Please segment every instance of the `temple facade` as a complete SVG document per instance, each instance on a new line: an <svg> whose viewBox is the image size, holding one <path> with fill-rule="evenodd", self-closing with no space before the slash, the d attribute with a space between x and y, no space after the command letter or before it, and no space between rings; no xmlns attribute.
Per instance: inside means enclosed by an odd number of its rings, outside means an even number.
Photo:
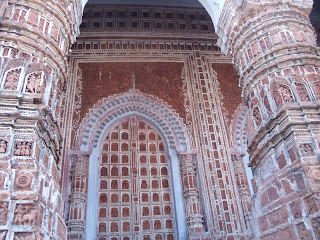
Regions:
<svg viewBox="0 0 320 240"><path fill-rule="evenodd" d="M162 1L146 2L142 0L122 2L103 0L1 0L0 6L0 239L9 240L64 239L81 240L171 240L320 239L320 52L319 45L320 19L319 4L311 0L297 1L238 0Z"/></svg>

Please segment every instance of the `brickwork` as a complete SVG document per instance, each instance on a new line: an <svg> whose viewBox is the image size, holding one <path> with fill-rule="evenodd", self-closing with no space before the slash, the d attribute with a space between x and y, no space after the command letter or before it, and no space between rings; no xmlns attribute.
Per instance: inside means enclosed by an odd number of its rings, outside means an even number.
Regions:
<svg viewBox="0 0 320 240"><path fill-rule="evenodd" d="M297 1L288 0L280 2L247 0L243 1L228 0L220 2L201 0L214 21L215 27L204 9L138 6L87 6L82 14L84 1L2 0L0 6L0 239L84 239L91 215L87 216L87 205L92 203L88 186L92 187L92 173L89 166L107 131L106 126L118 123L129 116L139 116L160 131L171 159L178 158L179 170L173 170L181 180L182 196L188 239L249 239L251 222L253 237L259 239L319 239L319 172L320 140L319 127L320 69L316 36L319 32L318 23L310 24L309 15L313 4L313 0ZM175 238L175 233L166 234L159 229L168 228L164 216L152 222L147 218L135 226L129 226L130 231L139 225L139 229L153 228L145 239ZM113 221L101 210L100 222L103 238L107 236L107 229L114 229L118 220L118 229L127 229L127 219L120 225L120 217ZM243 164L247 150L251 158L250 165L254 170L252 206ZM173 214L169 219L174 227L179 222ZM172 214L180 207L170 203ZM149 201L149 211L158 204ZM120 181L126 186L127 180L114 177ZM240 77L233 71L232 61ZM240 94L246 106L240 104ZM232 59L221 54L231 54ZM78 28L81 22L81 35ZM215 28L218 35L212 34Z"/></svg>
<svg viewBox="0 0 320 240"><path fill-rule="evenodd" d="M108 63L83 63L79 64L79 67L82 71L82 78L87 80L83 81L82 90L82 98L87 100L81 104L80 118L83 118L90 108L102 98L126 92L132 87L132 73L135 77L135 84L136 88L143 92L160 98L172 106L178 112L180 117L184 119L186 115L183 103L184 99L183 92L177 90L182 88L181 74L183 69L183 63L172 63L156 62L152 63L134 62L110 62ZM150 84L146 84L146 81L150 81Z"/></svg>
<svg viewBox="0 0 320 240"><path fill-rule="evenodd" d="M110 132L105 138L102 149L101 161L99 170L100 178L99 201L99 239L131 239L135 237L154 239L176 239L177 237L173 219L174 211L170 190L172 183L169 178L168 161L165 151L164 143L159 135L154 129L144 122L134 117L132 117L114 128Z"/></svg>
<svg viewBox="0 0 320 240"><path fill-rule="evenodd" d="M289 1L281 5L263 1L263 7L257 9L252 1L247 1L247 5L237 6L231 1L227 1L227 7L221 19L229 19L224 32L220 31L221 47L232 52L240 77L240 83L244 100L249 107L248 132L251 136L248 148L251 159L250 165L254 168L255 175L253 184L255 193L253 197L253 226L259 226L253 229L254 237L262 239L287 239L291 238L304 239L317 239L319 230L317 226L318 212L311 210L317 208L319 204L319 184L316 177L319 166L319 152L318 143L319 121L318 110L319 102L318 89L319 61L317 54L315 34L308 17L313 1L305 1L301 3ZM232 11L238 12L233 16L229 16ZM251 34L254 28L256 34Z"/></svg>
<svg viewBox="0 0 320 240"><path fill-rule="evenodd" d="M0 200L1 204L0 225L1 239L66 239L66 227L64 217L64 202L60 193L61 167L63 163L60 155L61 135L59 128L60 115L59 106L61 105L60 94L66 79L66 54L77 30L73 27L72 23L81 7L74 4L66 8L69 3L62 1L25 1L2 1L0 9L1 18L0 37L0 128Z"/></svg>
<svg viewBox="0 0 320 240"><path fill-rule="evenodd" d="M199 149L195 155L191 157L199 174L199 192L193 189L192 183L185 185L186 193L191 199L184 203L191 206L193 210L186 210L186 214L191 211L193 220L188 223L190 238L195 239L210 239L214 235L223 238L246 238L248 234L243 211L238 194L238 188L234 184L235 180L231 166L232 162L229 153L231 141L227 134L230 130L227 124L229 118L241 99L235 95L239 89L237 82L237 76L228 58L222 56L216 44L216 37L213 33L203 32L197 42L188 39L196 33L188 30L179 33L179 41L177 37L158 40L155 31L151 40L148 36L149 31L132 39L127 39L116 32L117 27L111 31L117 39L110 38L110 34L89 28L80 35L73 48L70 60L70 82L67 88L67 94L69 109L77 109L72 114L66 112L66 119L72 118L72 129L66 124L66 136L71 136L71 141L64 147L79 148L79 140L83 139L83 143L88 147L101 137L91 136L98 127L90 127L88 116L95 122L94 112L103 117L107 110L95 110L97 106L94 101L100 101L98 106L105 106L109 100L114 99L116 116L121 117L122 102L121 98L131 99L133 85L140 93L149 94L170 105L186 125L192 148ZM192 162L186 165L182 164L181 168L189 171L193 170ZM90 131L89 135L83 138L83 131ZM95 22L95 18L91 15L88 21ZM225 101L226 108L224 108L222 101L222 93ZM83 121L88 122L87 128L82 126ZM94 13L96 8L92 7L88 12ZM182 162L187 161L190 157L181 158ZM225 90L219 91L222 83ZM185 16L193 10L186 10ZM102 117L112 122L111 118ZM202 220L207 228L202 227ZM159 12L165 11L159 7ZM106 222L106 228L111 227ZM128 21L132 19L126 15ZM182 177L186 173L182 170ZM227 89L235 91L230 93ZM126 13L131 11L126 8ZM103 98L107 100L98 100Z"/></svg>
<svg viewBox="0 0 320 240"><path fill-rule="evenodd" d="M220 84L219 87L220 87L220 91L223 97L222 99L224 106L227 111L227 116L228 120L231 120L237 108L242 101L241 96L241 91L239 87L237 86L237 82L239 78L239 76L231 63L221 63L219 64L212 64L212 69L217 73L217 77Z"/></svg>
<svg viewBox="0 0 320 240"><path fill-rule="evenodd" d="M80 27L82 35L88 32L100 32L104 31L113 32L124 32L128 34L132 32L144 32L144 34L155 32L159 33L162 32L167 34L172 32L185 34L187 32L195 34L209 34L213 32L214 28L211 20L207 12L203 9L186 8L184 9L166 7L165 8L141 6L137 7L132 6L130 7L122 7L104 5L96 8L92 8L88 4L84 11L82 23Z"/></svg>

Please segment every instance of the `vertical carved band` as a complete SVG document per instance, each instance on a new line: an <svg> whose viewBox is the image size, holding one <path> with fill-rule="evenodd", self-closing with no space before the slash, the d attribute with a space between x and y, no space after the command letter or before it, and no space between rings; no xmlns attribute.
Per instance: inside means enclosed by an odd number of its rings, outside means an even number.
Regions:
<svg viewBox="0 0 320 240"><path fill-rule="evenodd" d="M184 193L185 206L186 210L187 224L189 233L198 232L203 232L204 230L203 220L203 216L200 210L200 204L199 195L196 183L196 169L193 158L194 154L180 154L181 171L183 183Z"/></svg>
<svg viewBox="0 0 320 240"><path fill-rule="evenodd" d="M246 227L249 231L250 228L251 222L251 194L249 188L246 172L244 165L243 158L244 155L234 151L231 155L231 159L233 164L236 181L240 200L244 216Z"/></svg>
<svg viewBox="0 0 320 240"><path fill-rule="evenodd" d="M84 239L85 221L86 202L87 190L88 175L88 171L89 155L74 155L70 157L72 162L71 172L70 177L71 175L71 192L69 200L70 202L69 218L68 223L69 232L68 233L68 239Z"/></svg>

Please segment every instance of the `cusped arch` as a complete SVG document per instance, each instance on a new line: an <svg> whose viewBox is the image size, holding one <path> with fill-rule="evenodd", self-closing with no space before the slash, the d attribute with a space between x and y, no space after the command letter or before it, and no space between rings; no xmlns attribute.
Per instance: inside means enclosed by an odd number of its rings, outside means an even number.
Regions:
<svg viewBox="0 0 320 240"><path fill-rule="evenodd" d="M163 101L150 95L135 91L130 90L129 92L123 94L119 94L100 100L90 111L81 122L75 141L75 146L78 150L85 151L89 151L98 146L100 140L104 135L106 131L110 128L112 124L133 115L137 116L150 123L157 128L166 140L169 147L173 147L178 152L188 152L194 150L190 144L191 142L187 133L187 129L183 121L175 111L175 110Z"/></svg>

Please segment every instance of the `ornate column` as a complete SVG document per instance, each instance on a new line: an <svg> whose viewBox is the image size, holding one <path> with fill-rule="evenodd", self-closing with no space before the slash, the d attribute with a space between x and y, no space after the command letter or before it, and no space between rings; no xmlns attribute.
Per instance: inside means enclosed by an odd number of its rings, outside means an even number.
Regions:
<svg viewBox="0 0 320 240"><path fill-rule="evenodd" d="M69 201L70 201L69 214L69 219L67 223L68 227L68 239L85 239L85 234L84 229L85 231L86 207L87 191L88 177L88 173L89 155L82 155L78 154L80 155L75 155L71 156L71 161L72 163L70 176L71 178L71 189Z"/></svg>
<svg viewBox="0 0 320 240"><path fill-rule="evenodd" d="M204 232L204 225L203 216L201 212L200 207L199 193L197 188L196 179L196 168L194 163L193 154L185 154L183 153L179 155L180 159L184 194L186 214L187 220L187 224L190 236L197 235L194 233Z"/></svg>
<svg viewBox="0 0 320 240"><path fill-rule="evenodd" d="M249 131L250 139L248 150L251 157L250 165L254 170L254 193L252 206L253 220L253 233L255 238L264 239L320 239L319 223L320 193L320 168L319 164L320 156L320 118L319 114L320 102L320 66L319 51L316 47L315 34L308 17L313 5L313 0L296 1L290 0L281 1L253 0L227 0L220 18L218 33L220 38L221 49L226 53L231 53L236 67L240 74L240 83L244 101L251 111L251 117L249 121Z"/></svg>
<svg viewBox="0 0 320 240"><path fill-rule="evenodd" d="M244 155L233 149L231 151L231 158L233 165L234 172L236 180L239 196L245 221L246 227L246 229L250 231L251 223L251 197L246 171L244 166L243 157Z"/></svg>
<svg viewBox="0 0 320 240"><path fill-rule="evenodd" d="M54 238L65 239L67 234L64 218L64 203L60 194L61 168L62 164L60 148L62 140L60 130L60 114L59 107L61 103L60 96L64 88L66 71L66 56L70 45L77 35L76 22L81 12L80 2L60 1L50 0L46 1L38 0L3 0L0 4L0 146L0 231L1 239L44 239Z"/></svg>

